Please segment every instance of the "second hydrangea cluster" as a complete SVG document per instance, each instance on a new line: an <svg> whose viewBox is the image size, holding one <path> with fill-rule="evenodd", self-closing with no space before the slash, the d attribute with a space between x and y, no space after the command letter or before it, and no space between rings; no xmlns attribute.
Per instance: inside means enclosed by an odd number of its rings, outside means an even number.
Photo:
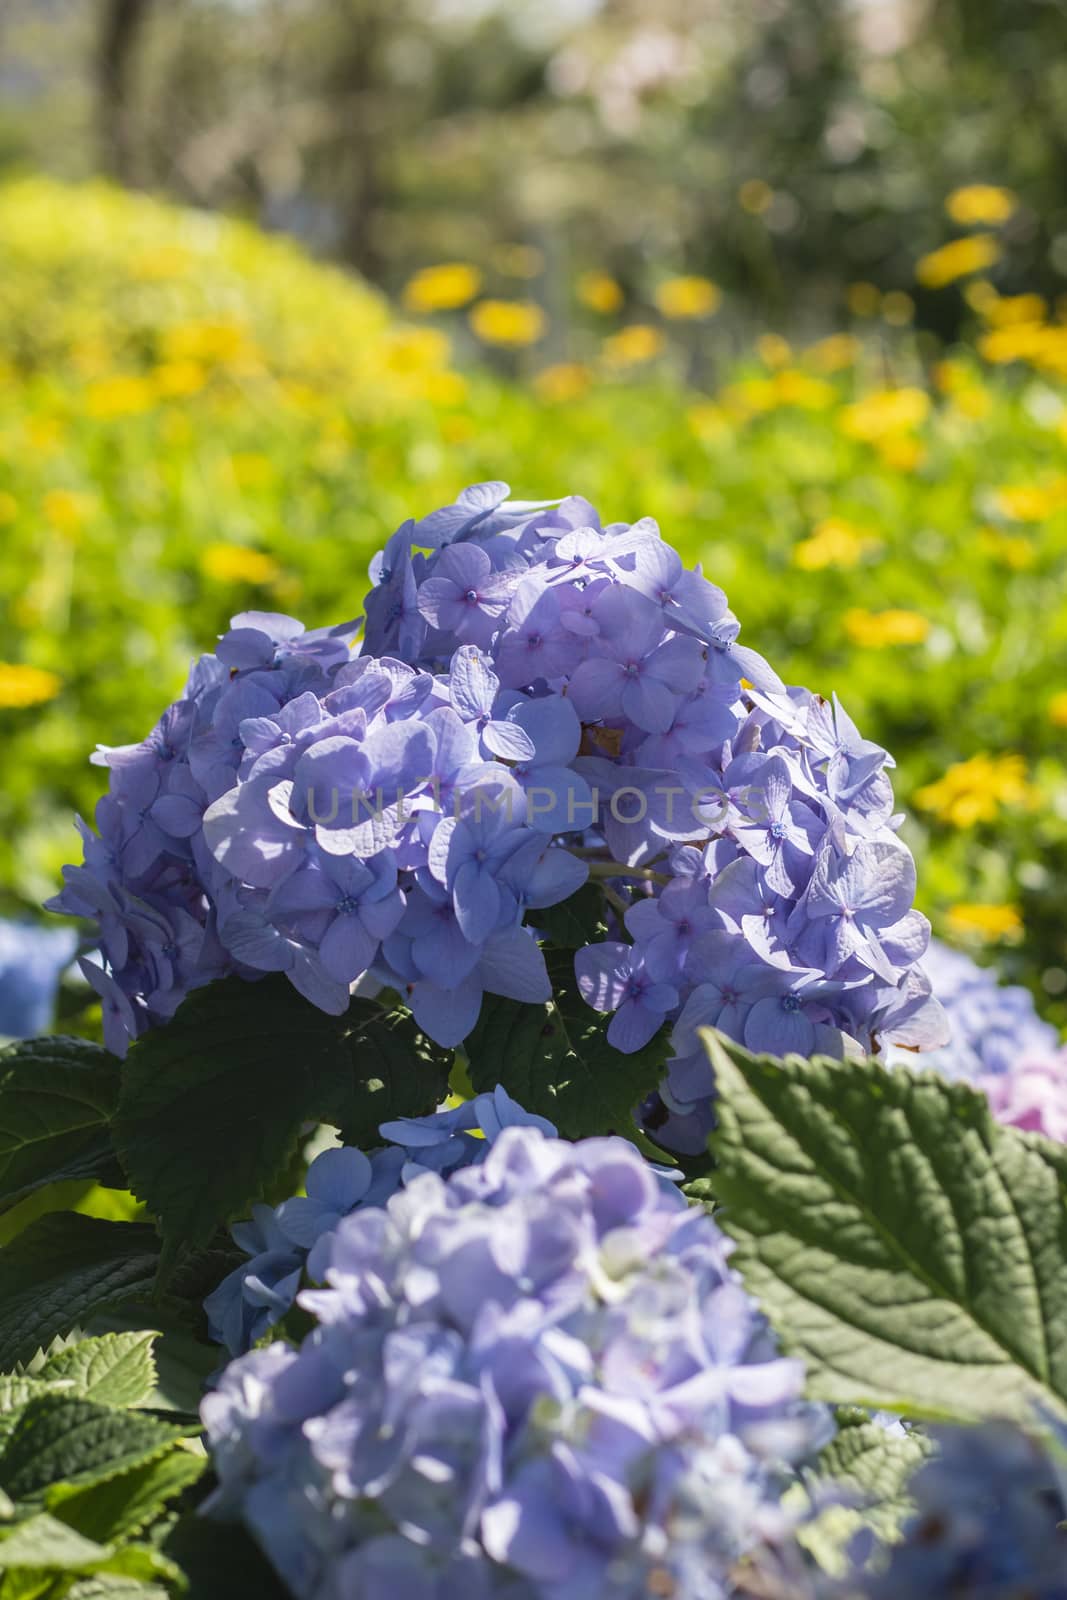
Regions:
<svg viewBox="0 0 1067 1600"><path fill-rule="evenodd" d="M245 1520L292 1592L303 1600L391 1594L425 1600L637 1600L652 1594L715 1600L728 1593L731 1568L755 1543L780 1536L788 1523L779 1499L789 1464L811 1456L831 1431L824 1411L803 1403L801 1364L779 1356L765 1324L728 1265L728 1245L711 1218L664 1184L628 1143L612 1137L567 1144L530 1127L507 1127L480 1163L443 1176L424 1171L384 1207L360 1209L336 1226L319 1265L327 1287L301 1293L300 1304L318 1323L298 1348L275 1342L232 1363L202 1408L219 1480L215 1511Z"/></svg>

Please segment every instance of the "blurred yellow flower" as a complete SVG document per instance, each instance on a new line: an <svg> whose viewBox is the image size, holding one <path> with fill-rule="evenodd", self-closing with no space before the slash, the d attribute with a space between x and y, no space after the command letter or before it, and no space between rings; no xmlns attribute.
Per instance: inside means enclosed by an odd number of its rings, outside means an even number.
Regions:
<svg viewBox="0 0 1067 1600"><path fill-rule="evenodd" d="M45 518L54 528L68 535L77 534L95 504L92 496L79 491L62 489L54 489L45 493L42 500L42 508Z"/></svg>
<svg viewBox="0 0 1067 1600"><path fill-rule="evenodd" d="M1057 692L1051 697L1048 707L1049 717L1054 726L1067 728L1067 690Z"/></svg>
<svg viewBox="0 0 1067 1600"><path fill-rule="evenodd" d="M27 665L0 662L0 709L21 709L49 701L58 694L62 686L62 681L55 673Z"/></svg>
<svg viewBox="0 0 1067 1600"><path fill-rule="evenodd" d="M945 918L948 931L960 939L980 943L1015 940L1023 933L1023 924L1018 908L1009 904L988 904L958 903L948 908Z"/></svg>
<svg viewBox="0 0 1067 1600"><path fill-rule="evenodd" d="M6 491L0 491L0 525L14 521L18 513L18 503L14 496Z"/></svg>
<svg viewBox="0 0 1067 1600"><path fill-rule="evenodd" d="M715 283L705 277L689 275L670 278L660 283L655 290L655 301L662 314L669 319L699 319L713 315L721 304L722 292Z"/></svg>
<svg viewBox="0 0 1067 1600"><path fill-rule="evenodd" d="M536 302L487 299L477 303L469 313L470 326L477 337L486 344L510 347L527 346L537 342L545 333L547 322L543 309Z"/></svg>
<svg viewBox="0 0 1067 1600"><path fill-rule="evenodd" d="M544 269L545 261L544 252L533 246L523 244L511 243L498 246L491 253L491 262L496 271L506 276L524 279L531 279L539 275Z"/></svg>
<svg viewBox="0 0 1067 1600"><path fill-rule="evenodd" d="M1036 557L1035 549L1026 537L1019 535L1011 535L992 528L982 528L979 533L979 542L982 549L994 559L1016 571L1023 571L1035 564Z"/></svg>
<svg viewBox="0 0 1067 1600"><path fill-rule="evenodd" d="M466 263L452 262L427 267L416 272L407 282L402 293L402 303L405 309L412 312L426 313L456 309L468 304L478 294L484 277L477 267Z"/></svg>
<svg viewBox="0 0 1067 1600"><path fill-rule="evenodd" d="M164 360L199 362L206 366L229 366L246 363L254 359L257 353L245 327L239 321L207 320L175 324L165 331L162 341Z"/></svg>
<svg viewBox="0 0 1067 1600"><path fill-rule="evenodd" d="M707 444L718 440L729 433L730 425L727 416L722 407L712 402L701 402L689 407L686 414L689 425L696 437Z"/></svg>
<svg viewBox="0 0 1067 1600"><path fill-rule="evenodd" d="M149 376L158 394L164 398L180 398L199 392L205 385L207 378L203 367L200 363L189 360L178 360L161 363Z"/></svg>
<svg viewBox="0 0 1067 1600"><path fill-rule="evenodd" d="M164 243L138 251L130 259L129 267L132 277L144 281L164 281L182 277L189 273L194 264L194 255L182 245L174 243Z"/></svg>
<svg viewBox="0 0 1067 1600"><path fill-rule="evenodd" d="M140 415L152 409L156 397L151 383L141 376L120 374L90 384L85 394L85 408L88 415L96 419L107 420Z"/></svg>
<svg viewBox="0 0 1067 1600"><path fill-rule="evenodd" d="M418 390L431 405L443 407L461 405L468 395L468 384L462 374L449 370L428 371L422 375Z"/></svg>
<svg viewBox="0 0 1067 1600"><path fill-rule="evenodd" d="M832 385L823 380L795 368L787 368L775 374L771 381L776 395L777 403L783 406L795 406L802 409L815 411L827 409L836 401L837 394Z"/></svg>
<svg viewBox="0 0 1067 1600"><path fill-rule="evenodd" d="M1033 292L1010 296L996 296L979 309L993 327L1006 327L1021 324L1042 324L1047 316L1048 304L1044 297Z"/></svg>
<svg viewBox="0 0 1067 1600"><path fill-rule="evenodd" d="M917 612L905 609L891 609L875 612L860 608L852 608L845 612L843 619L844 630L851 643L862 648L878 649L900 645L922 644L930 632L929 620Z"/></svg>
<svg viewBox="0 0 1067 1600"><path fill-rule="evenodd" d="M1043 484L1022 484L1002 486L995 491L994 500L997 509L1002 515L1015 521L1028 522L1042 522L1067 505L1067 476L1062 476Z"/></svg>
<svg viewBox="0 0 1067 1600"><path fill-rule="evenodd" d="M903 387L896 389L877 390L842 409L839 424L841 429L847 436L873 443L890 435L910 432L922 424L930 411L930 398L926 391L913 387Z"/></svg>
<svg viewBox="0 0 1067 1600"><path fill-rule="evenodd" d="M635 323L623 328L603 341L602 354L607 365L616 368L623 368L642 363L652 359L662 352L665 344L664 336L661 330L649 324Z"/></svg>
<svg viewBox="0 0 1067 1600"><path fill-rule="evenodd" d="M926 450L921 440L909 435L891 434L874 442L874 447L883 464L892 471L900 473L909 473L914 471L926 460Z"/></svg>
<svg viewBox="0 0 1067 1600"><path fill-rule="evenodd" d="M948 195L944 207L951 219L962 226L995 226L1006 222L1017 208L1017 198L1010 190L997 186L982 184L974 184L957 188Z"/></svg>
<svg viewBox="0 0 1067 1600"><path fill-rule="evenodd" d="M916 265L916 278L923 286L932 289L942 288L957 280L983 271L998 261L1001 253L998 241L990 234L976 234L952 241L920 258Z"/></svg>
<svg viewBox="0 0 1067 1600"><path fill-rule="evenodd" d="M756 350L761 361L768 367L777 368L785 366L792 359L792 348L788 341L778 334L771 332L760 334L756 341Z"/></svg>
<svg viewBox="0 0 1067 1600"><path fill-rule="evenodd" d="M533 387L539 398L550 404L561 404L578 398L588 390L591 380L589 369L581 363L567 362L546 366L533 377Z"/></svg>
<svg viewBox="0 0 1067 1600"><path fill-rule="evenodd" d="M892 326L908 326L915 318L915 303L911 296L901 290L888 291L882 298L881 309L884 320Z"/></svg>
<svg viewBox="0 0 1067 1600"><path fill-rule="evenodd" d="M1024 758L1017 754L998 756L982 753L949 767L940 779L917 790L914 799L919 807L934 814L940 822L959 829L970 828L978 823L996 821L1002 807L1026 806L1031 802L1033 794L1027 779Z"/></svg>
<svg viewBox="0 0 1067 1600"><path fill-rule="evenodd" d="M873 317L877 315L881 305L881 293L877 286L865 281L852 283L848 288L846 298L849 311L855 316L865 318Z"/></svg>
<svg viewBox="0 0 1067 1600"><path fill-rule="evenodd" d="M742 183L738 190L738 199L742 208L751 215L762 215L770 208L774 199L774 190L765 180L754 178Z"/></svg>
<svg viewBox="0 0 1067 1600"><path fill-rule="evenodd" d="M987 315L991 307L995 305L1000 297L994 285L987 279L972 279L963 289L963 296L967 304L980 315Z"/></svg>
<svg viewBox="0 0 1067 1600"><path fill-rule="evenodd" d="M212 581L223 584L248 584L254 586L267 586L275 584L281 575L281 569L276 561L265 553L243 546L219 543L206 547L200 554L199 563L202 574Z"/></svg>
<svg viewBox="0 0 1067 1600"><path fill-rule="evenodd" d="M827 337L808 347L804 354L804 360L821 372L830 373L839 371L853 365L861 353L862 347L861 341L853 334L839 333Z"/></svg>
<svg viewBox="0 0 1067 1600"><path fill-rule="evenodd" d="M579 276L576 287L578 299L589 309L606 316L620 310L624 300L624 294L621 286L612 276L600 271L586 271Z"/></svg>
<svg viewBox="0 0 1067 1600"><path fill-rule="evenodd" d="M26 422L25 427L26 443L30 450L46 457L52 455L58 450L64 434L63 425L58 418L47 416L31 416Z"/></svg>
<svg viewBox="0 0 1067 1600"><path fill-rule="evenodd" d="M1040 354L1048 330L1042 322L1029 322L1010 325L995 329L983 335L978 341L978 351L987 362L999 365L1021 360L1032 360Z"/></svg>
<svg viewBox="0 0 1067 1600"><path fill-rule="evenodd" d="M866 553L877 546L878 541L863 529L841 517L829 517L816 524L810 536L798 543L792 550L792 563L803 571L817 571L832 567L846 569L855 567Z"/></svg>

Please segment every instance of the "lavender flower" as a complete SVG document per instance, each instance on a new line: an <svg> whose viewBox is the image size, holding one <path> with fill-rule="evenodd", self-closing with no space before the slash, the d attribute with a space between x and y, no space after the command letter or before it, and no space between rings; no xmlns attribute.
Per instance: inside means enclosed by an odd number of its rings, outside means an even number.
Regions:
<svg viewBox="0 0 1067 1600"><path fill-rule="evenodd" d="M318 1324L298 1349L278 1342L232 1363L202 1409L219 1481L213 1511L244 1520L294 1594L316 1600L347 1594L469 1595L504 1600L635 1600L650 1593L725 1597L732 1566L759 1540L789 1526L779 1498L791 1464L812 1454L829 1432L824 1412L801 1401L802 1369L778 1355L768 1329L728 1265L729 1246L710 1217L661 1184L632 1146L613 1138L566 1144L530 1127L506 1127L481 1164L442 1176L424 1171L382 1209L361 1209L338 1225L323 1258L326 1287L299 1296Z"/></svg>

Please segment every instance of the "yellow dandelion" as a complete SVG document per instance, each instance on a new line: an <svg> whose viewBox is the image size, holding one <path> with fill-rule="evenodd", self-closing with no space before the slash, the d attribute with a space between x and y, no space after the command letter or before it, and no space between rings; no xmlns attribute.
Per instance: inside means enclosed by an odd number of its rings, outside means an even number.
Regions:
<svg viewBox="0 0 1067 1600"><path fill-rule="evenodd" d="M793 564L803 571L818 571L828 568L853 569L869 551L876 547L878 542L867 531L840 517L829 517L817 523L810 535L795 546L792 553Z"/></svg>
<svg viewBox="0 0 1067 1600"><path fill-rule="evenodd" d="M874 442L895 434L905 434L919 427L925 421L930 409L930 398L926 391L913 387L875 391L843 409L840 415L839 426L846 435L867 442Z"/></svg>
<svg viewBox="0 0 1067 1600"><path fill-rule="evenodd" d="M1002 809L1029 805L1033 797L1023 757L1017 754L997 756L981 753L965 761L952 764L940 779L919 789L915 795L915 803L947 825L960 829L967 829L979 823L996 821Z"/></svg>
<svg viewBox="0 0 1067 1600"><path fill-rule="evenodd" d="M240 322L224 320L214 321L209 320L176 324L166 330L162 342L163 354L165 361L184 361L197 362L207 366L225 366L246 365L254 362L257 352L245 327Z"/></svg>
<svg viewBox="0 0 1067 1600"><path fill-rule="evenodd" d="M88 415L96 419L109 420L140 415L152 409L156 397L151 383L139 375L123 375L119 374L90 384L85 394L85 408Z"/></svg>
<svg viewBox="0 0 1067 1600"><path fill-rule="evenodd" d="M462 374L449 370L439 370L423 373L418 386L419 393L435 407L448 407L463 404L468 394L468 384Z"/></svg>
<svg viewBox="0 0 1067 1600"><path fill-rule="evenodd" d="M547 366L537 373L533 380L533 388L540 399L550 404L562 404L578 398L588 390L591 380L591 374L585 365L575 362L566 362Z"/></svg>
<svg viewBox="0 0 1067 1600"><path fill-rule="evenodd" d="M996 490L993 497L996 508L1002 515L1012 520L1022 522L1042 522L1067 505L1067 477L1060 477L1045 484L1022 484L1002 486Z"/></svg>
<svg viewBox="0 0 1067 1600"><path fill-rule="evenodd" d="M1035 564L1037 552L1025 536L1006 534L991 528L984 528L979 531L979 542L982 550L994 560L1016 571L1024 571Z"/></svg>
<svg viewBox="0 0 1067 1600"><path fill-rule="evenodd" d="M916 471L926 459L926 450L921 440L909 435L889 435L874 442L874 447L883 464L891 471L901 473L910 473Z"/></svg>
<svg viewBox="0 0 1067 1600"><path fill-rule="evenodd" d="M58 694L62 686L62 681L55 673L28 665L0 662L0 709L22 709L49 701Z"/></svg>
<svg viewBox="0 0 1067 1600"><path fill-rule="evenodd" d="M63 489L54 489L43 495L42 510L47 521L57 530L69 536L77 535L93 507L94 503L93 497L83 492Z"/></svg>
<svg viewBox="0 0 1067 1600"><path fill-rule="evenodd" d="M828 409L837 399L836 390L827 382L795 368L787 368L776 373L771 381L777 404L781 406L793 406L801 409L815 411Z"/></svg>
<svg viewBox="0 0 1067 1600"><path fill-rule="evenodd" d="M185 397L200 392L208 380L203 366L198 362L187 360L163 362L151 372L149 378L159 396L166 399Z"/></svg>
<svg viewBox="0 0 1067 1600"><path fill-rule="evenodd" d="M1007 221L1017 208L1017 198L1011 190L1002 187L984 184L973 184L957 188L948 195L945 204L946 212L953 221L962 226L997 226Z"/></svg>
<svg viewBox="0 0 1067 1600"><path fill-rule="evenodd" d="M603 341L601 349L606 364L613 368L625 368L651 360L661 353L666 342L661 330L649 324L633 323L623 328Z"/></svg>
<svg viewBox="0 0 1067 1600"><path fill-rule="evenodd" d="M978 278L967 283L962 292L966 302L978 315L986 316L999 300L1000 296L994 285L986 279Z"/></svg>
<svg viewBox="0 0 1067 1600"><path fill-rule="evenodd" d="M475 298L481 287L483 279L481 271L475 266L460 262L450 262L422 268L409 279L402 292L402 304L409 312L426 313L456 309L466 305Z"/></svg>
<svg viewBox="0 0 1067 1600"><path fill-rule="evenodd" d="M827 337L808 347L804 353L804 360L819 371L825 373L834 373L854 365L862 351L861 341L853 334L838 333Z"/></svg>
<svg viewBox="0 0 1067 1600"><path fill-rule="evenodd" d="M545 333L547 322L543 309L536 302L487 299L477 303L469 313L470 326L477 337L486 344L508 347L523 347L537 342Z"/></svg>
<svg viewBox="0 0 1067 1600"><path fill-rule="evenodd" d="M742 183L738 191L738 200L743 210L752 215L760 216L768 211L774 201L774 190L764 179L754 178Z"/></svg>
<svg viewBox="0 0 1067 1600"><path fill-rule="evenodd" d="M860 608L850 608L843 616L843 628L850 642L859 647L869 649L879 649L896 646L921 644L927 637L930 630L929 620L919 613L906 609L891 609L875 612Z"/></svg>
<svg viewBox="0 0 1067 1600"><path fill-rule="evenodd" d="M1048 716L1054 726L1067 729L1067 690L1057 692L1051 698L1048 705Z"/></svg>
<svg viewBox="0 0 1067 1600"><path fill-rule="evenodd" d="M1002 365L1021 360L1033 361L1038 358L1046 341L1047 329L1041 321L1008 325L988 332L978 340L978 349L981 356L991 364Z"/></svg>
<svg viewBox="0 0 1067 1600"><path fill-rule="evenodd" d="M1001 251L998 241L990 234L976 234L952 241L920 258L916 266L916 278L925 288L940 289L960 279L985 271L1000 259Z"/></svg>
<svg viewBox="0 0 1067 1600"><path fill-rule="evenodd" d="M948 931L961 940L982 943L1013 941L1021 937L1023 930L1022 918L1017 907L1010 904L957 903L948 908L945 919Z"/></svg>
<svg viewBox="0 0 1067 1600"><path fill-rule="evenodd" d="M222 584L246 584L263 587L276 584L281 575L281 570L277 562L267 554L244 546L219 543L206 547L200 554L199 561L201 572L211 581Z"/></svg>
<svg viewBox="0 0 1067 1600"><path fill-rule="evenodd" d="M878 314L881 304L881 293L877 286L867 281L859 281L848 286L846 297L848 308L852 315L862 318L871 318Z"/></svg>
<svg viewBox="0 0 1067 1600"><path fill-rule="evenodd" d="M577 281L576 290L579 301L589 309L601 315L609 315L620 310L624 301L624 293L621 286L613 277L601 271L588 271L581 274Z"/></svg>
<svg viewBox="0 0 1067 1600"><path fill-rule="evenodd" d="M700 319L713 315L721 305L722 294L718 286L706 277L690 275L674 277L661 282L655 290L655 301L662 314L671 320Z"/></svg>
<svg viewBox="0 0 1067 1600"><path fill-rule="evenodd" d="M982 313L992 327L1007 327L1022 324L1042 324L1047 317L1048 303L1044 297L1034 292L1010 296L996 296L982 308Z"/></svg>

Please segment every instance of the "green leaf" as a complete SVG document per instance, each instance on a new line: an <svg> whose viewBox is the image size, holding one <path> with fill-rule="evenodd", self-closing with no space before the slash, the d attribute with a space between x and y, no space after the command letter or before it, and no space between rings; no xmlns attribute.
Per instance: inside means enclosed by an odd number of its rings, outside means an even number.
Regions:
<svg viewBox="0 0 1067 1600"><path fill-rule="evenodd" d="M139 1412L125 1412L89 1401L54 1393L33 1398L23 1409L0 1457L0 1484L15 1502L44 1497L47 1491L60 1484L76 1486L101 1483L161 1456L183 1435L184 1429Z"/></svg>
<svg viewBox="0 0 1067 1600"><path fill-rule="evenodd" d="M134 1407L144 1405L155 1391L156 1371L152 1347L159 1335L155 1330L106 1334L82 1340L50 1356L36 1374L39 1378L65 1380L72 1385L72 1393L79 1397L118 1407Z"/></svg>
<svg viewBox="0 0 1067 1600"><path fill-rule="evenodd" d="M4 1573L3 1592L5 1596L21 1596L53 1591L50 1582L36 1587L35 1580L39 1574L58 1573L87 1576L99 1573L120 1575L139 1581L161 1578L180 1587L186 1586L182 1573L166 1556L147 1545L129 1545L116 1549L89 1539L46 1513L40 1513L0 1532L0 1573ZM22 1572L26 1574L26 1582L17 1581Z"/></svg>
<svg viewBox="0 0 1067 1600"><path fill-rule="evenodd" d="M756 1058L706 1032L718 1090L714 1187L722 1206L717 1219L741 1245L733 1259L787 1346L808 1362L812 1395L919 1415L973 1417L994 1412L1029 1419L1036 1399L1062 1414L1067 1406L1067 1147L995 1123L984 1096L961 1084L865 1062Z"/></svg>
<svg viewBox="0 0 1067 1600"><path fill-rule="evenodd" d="M170 1600L171 1591L153 1582L113 1576L96 1576L84 1579L80 1579L64 1591L63 1600Z"/></svg>
<svg viewBox="0 0 1067 1600"><path fill-rule="evenodd" d="M176 1498L198 1480L207 1467L207 1457L182 1448L171 1448L165 1454L101 1482L80 1488L65 1482L54 1486L45 1496L45 1506L49 1512L88 1537L107 1543L126 1541L148 1527L168 1502Z"/></svg>
<svg viewBox="0 0 1067 1600"><path fill-rule="evenodd" d="M105 1222L71 1213L56 1213L40 1219L0 1252L0 1368L10 1368L31 1358L38 1348L46 1348L56 1336L85 1321L96 1309L128 1299L146 1296L150 1292L158 1264L158 1239L149 1225Z"/></svg>
<svg viewBox="0 0 1067 1600"><path fill-rule="evenodd" d="M892 1432L872 1421L868 1412L850 1409L839 1413L837 1433L820 1455L814 1471L829 1484L849 1491L855 1504L830 1504L819 1516L798 1526L797 1538L827 1573L843 1578L849 1569L847 1547L855 1534L865 1527L887 1544L899 1538L904 1521L915 1510L907 1488L912 1475L935 1450L933 1443L922 1431Z"/></svg>
<svg viewBox="0 0 1067 1600"><path fill-rule="evenodd" d="M539 909L531 915L538 932L552 945L565 950L576 950L603 936L605 930L604 917L604 899L601 889L592 883L587 883L577 892L555 906Z"/></svg>
<svg viewBox="0 0 1067 1600"><path fill-rule="evenodd" d="M302 1125L310 1120L331 1122L352 1134L368 1135L373 1117L434 1108L441 1092L442 1072L412 1052L414 1030L389 1021L373 1003L354 1001L345 1017L330 1017L300 997L281 974L253 984L234 977L192 993L171 1023L137 1041L127 1060L115 1126L116 1145L133 1190L159 1218L169 1247L208 1243L218 1226L264 1196L295 1155Z"/></svg>
<svg viewBox="0 0 1067 1600"><path fill-rule="evenodd" d="M336 1122L344 1142L367 1148L380 1144L379 1126L383 1122L401 1117L430 1114L448 1094L448 1082L453 1052L439 1048L419 1032L409 1011L401 1009L368 1017L346 1043L356 1070L346 1089Z"/></svg>
<svg viewBox="0 0 1067 1600"><path fill-rule="evenodd" d="M19 1042L0 1052L0 1212L6 1211L27 1195L48 1184L73 1180L93 1180L113 1185L121 1180L107 1125L118 1099L120 1067L117 1059L100 1046L81 1039L48 1037Z"/></svg>
<svg viewBox="0 0 1067 1600"><path fill-rule="evenodd" d="M577 990L572 953L548 950L545 956L554 999L543 1005L516 1002L491 995L484 996L479 1024L464 1043L474 1092L488 1091L499 1083L528 1110L549 1118L568 1139L615 1132L633 1141L660 1162L667 1163L671 1158L640 1135L633 1122L632 1109L657 1085L669 1047L663 1032L637 1053L623 1055L605 1040L610 1019L590 1009Z"/></svg>

